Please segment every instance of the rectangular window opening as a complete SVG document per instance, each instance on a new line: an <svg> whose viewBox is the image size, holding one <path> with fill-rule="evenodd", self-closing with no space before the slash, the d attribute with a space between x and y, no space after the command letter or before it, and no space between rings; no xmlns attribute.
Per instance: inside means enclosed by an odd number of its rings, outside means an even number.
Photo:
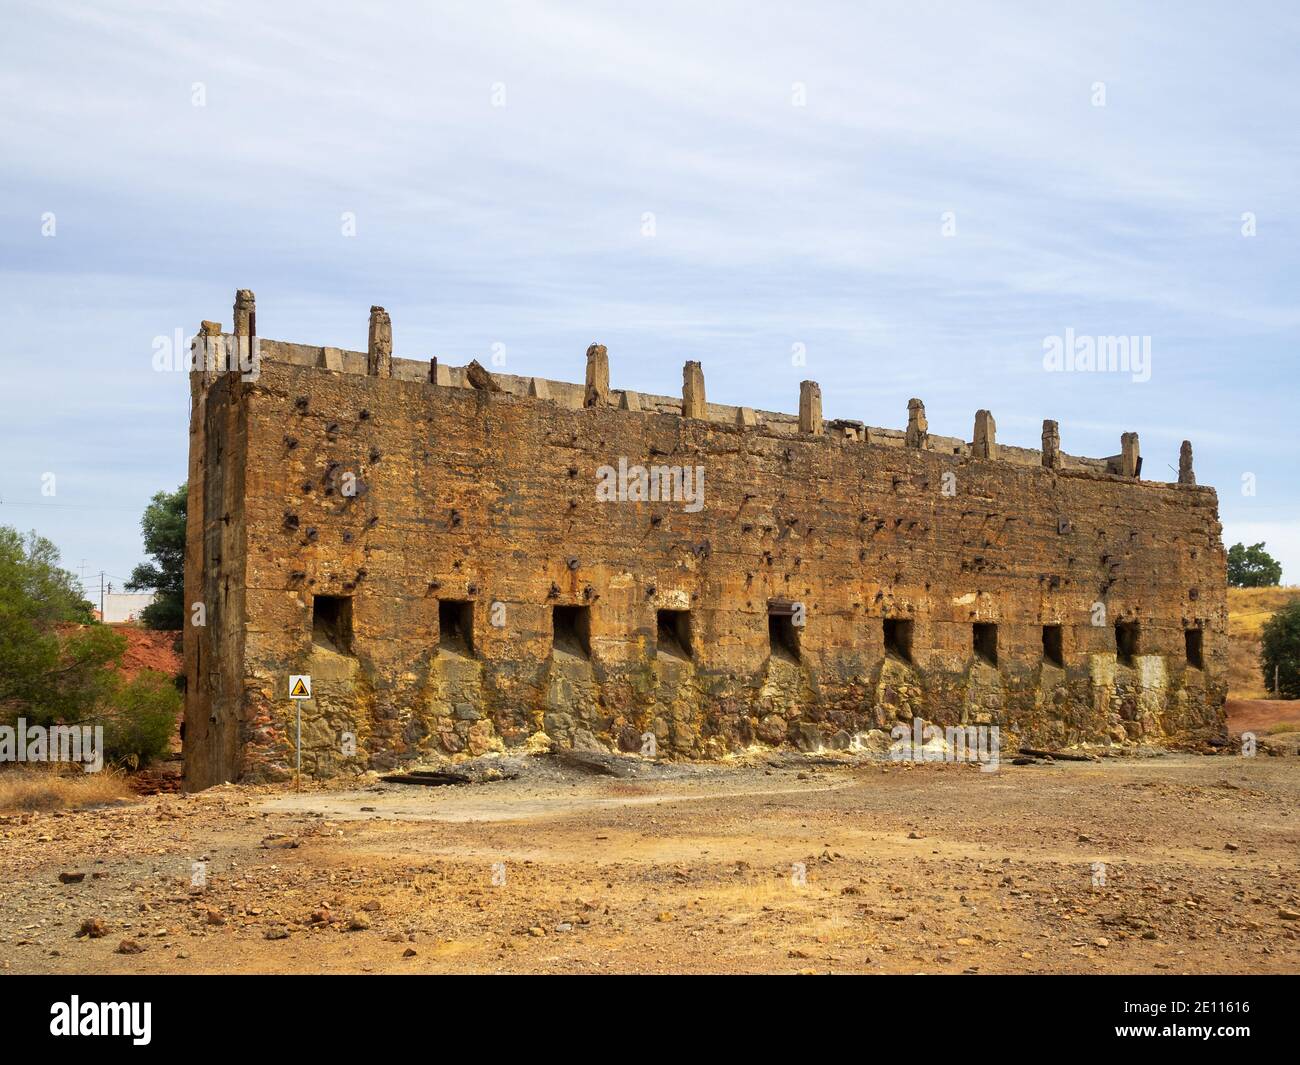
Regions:
<svg viewBox="0 0 1300 1065"><path fill-rule="evenodd" d="M471 655L474 653L473 627L474 607L473 601L439 599L439 648Z"/></svg>
<svg viewBox="0 0 1300 1065"><path fill-rule="evenodd" d="M321 595L314 595L312 609L312 629L313 643L346 655L352 654L352 597Z"/></svg>
<svg viewBox="0 0 1300 1065"><path fill-rule="evenodd" d="M1138 621L1122 621L1115 624L1116 654L1118 663L1125 666L1133 666L1134 658L1140 653L1139 642L1140 631Z"/></svg>
<svg viewBox="0 0 1300 1065"><path fill-rule="evenodd" d="M692 647L690 617L689 611L664 609L657 612L657 652L687 659L692 658Z"/></svg>
<svg viewBox="0 0 1300 1065"><path fill-rule="evenodd" d="M907 619L885 618L883 622L884 642L886 654L910 664L913 660L912 642L913 638L913 622Z"/></svg>
<svg viewBox="0 0 1300 1065"><path fill-rule="evenodd" d="M1199 670L1204 668L1203 651L1203 628L1199 627L1185 629L1185 636L1186 662L1188 666Z"/></svg>
<svg viewBox="0 0 1300 1065"><path fill-rule="evenodd" d="M796 663L800 662L800 644L798 627L794 623L794 606L781 601L769 602L768 611L769 649L771 655Z"/></svg>
<svg viewBox="0 0 1300 1065"><path fill-rule="evenodd" d="M590 658L590 608L582 606L562 606L558 605L553 607L553 649L585 658Z"/></svg>
<svg viewBox="0 0 1300 1065"><path fill-rule="evenodd" d="M1043 659L1060 668L1065 668L1063 645L1063 627L1059 625L1044 625L1042 631Z"/></svg>
<svg viewBox="0 0 1300 1065"><path fill-rule="evenodd" d="M996 666L998 662L997 641L997 623L983 622L975 622L973 626L973 649L976 656L991 665Z"/></svg>

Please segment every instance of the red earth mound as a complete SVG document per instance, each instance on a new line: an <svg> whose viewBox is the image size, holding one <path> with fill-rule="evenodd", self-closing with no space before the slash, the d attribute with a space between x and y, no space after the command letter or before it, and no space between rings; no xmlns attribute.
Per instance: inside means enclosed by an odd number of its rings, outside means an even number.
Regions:
<svg viewBox="0 0 1300 1065"><path fill-rule="evenodd" d="M174 648L180 633L172 631L143 629L131 624L112 624L114 631L128 639L127 648L122 661L122 673L130 679L143 670L153 670L171 677L182 671L182 659Z"/></svg>
<svg viewBox="0 0 1300 1065"><path fill-rule="evenodd" d="M1286 723L1300 722L1300 700L1252 700L1228 698L1226 705L1229 729L1235 733L1247 731L1266 732Z"/></svg>

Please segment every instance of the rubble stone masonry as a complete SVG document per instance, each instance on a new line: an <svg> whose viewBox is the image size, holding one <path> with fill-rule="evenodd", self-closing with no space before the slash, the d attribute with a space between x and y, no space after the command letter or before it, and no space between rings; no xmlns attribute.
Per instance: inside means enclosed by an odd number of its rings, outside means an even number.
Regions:
<svg viewBox="0 0 1300 1065"><path fill-rule="evenodd" d="M611 387L605 348L591 346L583 385L392 357L392 326L383 308L373 308L367 353L258 340L252 292L239 291L234 350L253 352L257 372L202 364L192 374L186 602L203 604L203 624L186 627L185 777L191 789L231 780L283 779L295 767L295 705L286 697L289 673L311 674L314 699L302 704L302 771L319 776L518 748L541 733L558 745L642 752L650 734L659 756L709 758L756 744L838 749L898 721L1000 725L1003 745L1199 741L1223 733L1227 650L1225 561L1214 489L1196 485L1186 444L1177 484L1142 481L1137 434L1125 434L1118 456L1088 460L1060 452L1057 424L1044 422L1044 452L997 444L992 414L980 411L969 441L929 433L921 400L910 400L907 432L821 417L821 388L804 381L795 416L707 403L701 366L686 362L680 397L637 394ZM195 346L231 344L208 322Z"/></svg>

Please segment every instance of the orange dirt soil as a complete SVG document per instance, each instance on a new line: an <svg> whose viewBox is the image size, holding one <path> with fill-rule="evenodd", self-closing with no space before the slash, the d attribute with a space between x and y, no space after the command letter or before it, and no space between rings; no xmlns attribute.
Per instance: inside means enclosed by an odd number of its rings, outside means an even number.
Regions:
<svg viewBox="0 0 1300 1065"><path fill-rule="evenodd" d="M989 774L968 765L851 763L794 755L768 755L743 765L673 768L669 778L626 780L575 773L538 759L515 781L433 788L361 782L346 789L221 786L193 796L157 795L109 809L0 818L0 968L21 973L403 972L925 972L929 973L1300 972L1300 758L1174 755L1003 767ZM76 936L84 920L95 918L101 937ZM61 883L60 873L85 873L80 883Z"/></svg>
<svg viewBox="0 0 1300 1065"><path fill-rule="evenodd" d="M123 658L121 672L129 679L144 670L154 670L172 678L183 670L182 658L175 649L179 632L144 629L132 624L112 624L110 628L127 639L127 648Z"/></svg>
<svg viewBox="0 0 1300 1065"><path fill-rule="evenodd" d="M1226 704L1229 730L1234 734L1248 731L1264 734L1280 726L1291 725L1290 731L1300 731L1300 700L1258 700L1229 698Z"/></svg>
<svg viewBox="0 0 1300 1065"><path fill-rule="evenodd" d="M323 786L218 787L196 795L153 794L103 809L0 815L0 970L26 973L447 972L1223 972L1300 973L1300 764L1291 735L1274 757L1166 755L1002 767L995 774L960 765L905 765L774 752L726 765L669 766L652 779L610 779L533 758L519 779L437 788L383 784L372 778ZM1229 730L1263 732L1294 717L1300 703L1231 699ZM132 630L128 669L171 669L171 635ZM89 917L102 921L102 937L76 936ZM61 883L60 874L86 874L79 883Z"/></svg>

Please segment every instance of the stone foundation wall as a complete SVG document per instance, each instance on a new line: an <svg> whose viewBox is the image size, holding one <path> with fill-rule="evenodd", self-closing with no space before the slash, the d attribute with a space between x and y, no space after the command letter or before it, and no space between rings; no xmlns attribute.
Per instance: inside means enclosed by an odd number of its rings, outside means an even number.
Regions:
<svg viewBox="0 0 1300 1065"><path fill-rule="evenodd" d="M660 756L713 757L756 743L842 748L863 732L902 720L1000 725L1004 743L1203 739L1222 732L1226 679L1225 561L1213 489L1139 481L1107 461L997 447L991 417L982 420L980 447L929 435L821 421L820 392L805 392L800 418L704 405L705 418L685 418L664 399L611 391L598 363L585 386L471 375L464 370L263 341L256 381L228 372L199 380L192 440L189 599L211 601L204 632L187 631L187 782L199 788L225 777L282 778L294 765L293 705L286 696L289 673L312 673L316 697L304 705L303 770L319 775L518 747L541 731L558 744L642 751L650 733ZM597 490L624 459L627 467L661 465L703 470L703 502L600 501ZM338 596L351 615L348 633L313 628L314 600ZM885 650L884 618L911 621L911 661ZM467 602L468 632L440 628L440 600ZM1115 622L1138 622L1138 645L1130 661L1117 661ZM686 645L660 637L659 611L685 611ZM976 655L973 624L995 624L996 664ZM1063 667L1044 655L1043 625L1061 626ZM1202 629L1201 668L1188 664L1187 628ZM557 607L580 608L574 633L561 611L561 640L552 639Z"/></svg>

